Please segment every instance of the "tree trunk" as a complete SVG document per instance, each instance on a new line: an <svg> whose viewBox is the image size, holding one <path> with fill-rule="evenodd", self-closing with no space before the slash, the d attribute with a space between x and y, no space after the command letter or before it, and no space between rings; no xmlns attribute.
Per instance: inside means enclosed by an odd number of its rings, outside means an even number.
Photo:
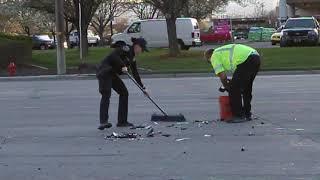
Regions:
<svg viewBox="0 0 320 180"><path fill-rule="evenodd" d="M168 33L169 47L169 56L174 57L176 57L180 52L179 47L178 49L178 44L176 30L176 18L174 17L169 17L171 18L166 18L167 28Z"/></svg>
<svg viewBox="0 0 320 180"><path fill-rule="evenodd" d="M69 30L69 25L67 20L65 20L65 38L67 43L67 47L70 48L71 46L70 45Z"/></svg>
<svg viewBox="0 0 320 180"><path fill-rule="evenodd" d="M99 28L98 32L98 36L99 34L100 40L99 45L101 46L105 45L105 40L103 36L104 30L103 22L104 21L100 22L99 26L98 30Z"/></svg>
<svg viewBox="0 0 320 180"><path fill-rule="evenodd" d="M110 24L111 37L112 35L113 37L113 21L111 19Z"/></svg>
<svg viewBox="0 0 320 180"><path fill-rule="evenodd" d="M99 44L100 46L104 46L106 44L103 34L103 32L99 32L98 35L100 38Z"/></svg>
<svg viewBox="0 0 320 180"><path fill-rule="evenodd" d="M88 42L87 33L87 29L88 28L82 30L82 39L81 44L82 42L82 49L83 47L82 51L82 55L84 61L85 60L88 54Z"/></svg>
<svg viewBox="0 0 320 180"><path fill-rule="evenodd" d="M24 29L27 35L30 37L30 28L28 26L24 26Z"/></svg>

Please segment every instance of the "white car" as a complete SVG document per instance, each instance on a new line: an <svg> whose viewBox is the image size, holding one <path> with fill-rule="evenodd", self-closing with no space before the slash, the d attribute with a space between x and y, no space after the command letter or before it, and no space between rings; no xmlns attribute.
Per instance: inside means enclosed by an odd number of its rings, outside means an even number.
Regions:
<svg viewBox="0 0 320 180"><path fill-rule="evenodd" d="M89 29L87 33L88 45L91 46L97 46L100 40L100 37L96 35L94 35L94 33L90 30ZM80 45L79 44L79 39L78 32L76 31L72 31L69 36L70 43L71 47L76 46Z"/></svg>
<svg viewBox="0 0 320 180"><path fill-rule="evenodd" d="M132 37L137 38L142 37L148 42L147 46L151 48L157 48L162 47L166 48L169 47L167 27L166 20L164 19L150 19L146 20L139 20L132 23L127 27L123 33L116 34L112 36L111 41L111 47L115 47L122 44L132 44L131 39ZM200 31L198 23L196 19L192 18L177 18L176 23L176 29L179 47L183 50L187 50L191 47L198 46L202 45L200 38Z"/></svg>

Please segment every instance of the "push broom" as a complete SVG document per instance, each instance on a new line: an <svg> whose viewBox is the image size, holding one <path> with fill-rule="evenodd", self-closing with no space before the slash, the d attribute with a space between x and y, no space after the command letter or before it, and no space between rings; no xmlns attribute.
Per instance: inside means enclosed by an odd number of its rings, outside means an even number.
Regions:
<svg viewBox="0 0 320 180"><path fill-rule="evenodd" d="M151 121L155 121L172 122L182 122L186 121L185 117L181 114L177 115L169 115L161 108L160 107L147 93L146 95L151 102L160 110L162 114L153 114L151 118ZM144 92L144 90L136 81L129 73L125 73L128 75L129 79L131 79L142 92Z"/></svg>

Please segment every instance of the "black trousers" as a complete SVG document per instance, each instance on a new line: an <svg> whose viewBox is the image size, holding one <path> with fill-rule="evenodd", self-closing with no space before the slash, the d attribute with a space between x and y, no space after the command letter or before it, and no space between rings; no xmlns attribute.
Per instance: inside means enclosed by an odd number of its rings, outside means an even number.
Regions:
<svg viewBox="0 0 320 180"><path fill-rule="evenodd" d="M250 55L247 60L243 63L237 66L237 68L234 73L232 78L230 90L229 94L231 107L232 112L234 116L241 117L245 116L246 117L250 117L251 115L251 110L252 90L253 82L260 68L260 56L258 55Z"/></svg>
<svg viewBox="0 0 320 180"><path fill-rule="evenodd" d="M119 95L118 119L118 123L123 123L127 122L128 110L128 91L125 85L119 76L115 74L113 74L104 79L98 79L99 81L99 91L102 95L100 103L100 122L101 124L106 123L108 122L109 116L109 108L111 93L111 89L114 89Z"/></svg>

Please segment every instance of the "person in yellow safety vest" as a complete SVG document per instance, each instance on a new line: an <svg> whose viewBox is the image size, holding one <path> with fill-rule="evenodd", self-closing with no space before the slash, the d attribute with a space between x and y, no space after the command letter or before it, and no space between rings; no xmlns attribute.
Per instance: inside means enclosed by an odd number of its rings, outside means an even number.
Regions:
<svg viewBox="0 0 320 180"><path fill-rule="evenodd" d="M260 68L260 56L258 52L254 49L248 46L240 44L230 44L214 49L207 49L204 53L204 57L207 62L211 64L216 74L220 79L222 83L225 88L229 93L231 108L234 117L228 122L234 123L243 122L248 120L252 120L251 106L252 94L252 90L253 82ZM233 73L232 79L230 82L227 78L227 72Z"/></svg>

